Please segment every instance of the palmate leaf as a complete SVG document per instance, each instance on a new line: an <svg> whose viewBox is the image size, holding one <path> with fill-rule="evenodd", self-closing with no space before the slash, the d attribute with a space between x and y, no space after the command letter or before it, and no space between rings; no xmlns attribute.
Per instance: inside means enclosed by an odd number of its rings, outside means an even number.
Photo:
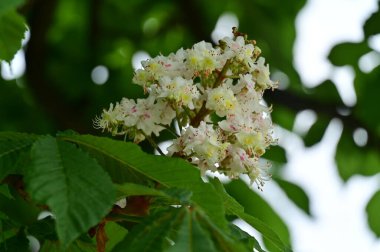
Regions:
<svg viewBox="0 0 380 252"><path fill-rule="evenodd" d="M80 235L99 222L111 208L116 199L113 185L107 173L87 154L70 143L59 141L50 136L45 136L36 141L31 150L31 165L26 174L25 179L27 190L34 199L49 206L56 219L56 227L58 236L63 245L67 246Z"/></svg>
<svg viewBox="0 0 380 252"><path fill-rule="evenodd" d="M132 229L130 233L128 233L125 239L121 242L115 246L112 252L122 252L126 251L131 252L141 252L158 251L162 251L165 245L165 243L169 243L167 239L167 235L171 232L172 227L177 220L179 218L183 217L184 212L179 209L175 208L171 208L164 211L160 211L153 214L146 218L143 222Z"/></svg>
<svg viewBox="0 0 380 252"><path fill-rule="evenodd" d="M18 166L22 161L20 154L29 149L36 140L38 136L30 134L11 132L0 132L0 181L7 175L11 173L16 171Z"/></svg>
<svg viewBox="0 0 380 252"><path fill-rule="evenodd" d="M87 149L91 149L98 154L95 156L102 159L106 158L115 160L122 165L121 169L129 169L139 173L155 181L159 182L162 186L171 188L173 187L187 189L192 192L191 200L203 209L209 215L213 222L223 229L227 229L227 222L224 216L224 209L222 200L211 185L203 182L200 177L200 171L183 159L151 155L144 153L136 144L101 137L97 137L89 135L61 135L60 138L67 141L73 142Z"/></svg>
<svg viewBox="0 0 380 252"><path fill-rule="evenodd" d="M134 227L127 235L125 239L114 247L113 252L124 251L147 251L190 252L206 251L240 252L251 251L228 234L214 225L204 213L195 207L183 206L179 208L170 207L159 211L146 218L145 221Z"/></svg>

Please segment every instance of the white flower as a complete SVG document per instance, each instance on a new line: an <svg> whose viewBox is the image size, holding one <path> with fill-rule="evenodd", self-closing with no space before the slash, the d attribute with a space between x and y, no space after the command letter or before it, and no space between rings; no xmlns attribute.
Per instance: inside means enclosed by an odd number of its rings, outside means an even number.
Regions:
<svg viewBox="0 0 380 252"><path fill-rule="evenodd" d="M180 137L174 141L172 145L168 149L170 155L176 152L182 152L188 156L194 155L198 159L193 159L193 162L197 164L202 164L201 168L208 169L215 169L215 164L219 162L225 158L226 150L229 144L230 143L224 143L219 139L220 137L216 131L214 130L212 125L206 124L203 120L197 128L190 126L182 132Z"/></svg>
<svg viewBox="0 0 380 252"><path fill-rule="evenodd" d="M264 89L273 88L277 87L276 86L276 83L270 80L270 76L269 65L265 65L265 59L262 57L260 57L255 64L252 65L253 78L258 85Z"/></svg>
<svg viewBox="0 0 380 252"><path fill-rule="evenodd" d="M160 131L165 128L160 124L168 125L172 120L175 116L175 112L165 102L161 101L155 103L152 97L147 99L138 99L136 105L133 109L130 114L127 115L124 121L126 126L136 126L136 128L142 130L146 135L150 135L153 133L158 136Z"/></svg>
<svg viewBox="0 0 380 252"><path fill-rule="evenodd" d="M236 97L234 95L233 91L225 85L222 85L218 87L207 91L207 97L206 108L210 109L211 110L215 110L216 114L221 117L225 116L229 113L233 113L237 107L238 105Z"/></svg>
<svg viewBox="0 0 380 252"><path fill-rule="evenodd" d="M176 102L179 107L185 106L192 110L194 107L193 101L199 98L200 94L196 86L194 85L192 80L188 80L181 77L176 77L172 79L166 76L165 76L159 80L159 85L156 91L158 93L157 96L161 98L167 98Z"/></svg>
<svg viewBox="0 0 380 252"><path fill-rule="evenodd" d="M235 39L232 39L228 37L227 37L222 40L226 43L227 47L225 50L225 53L229 59L235 57L238 61L243 62L249 62L252 60L254 49L254 45L252 44L246 44L244 38L245 37L239 36Z"/></svg>
<svg viewBox="0 0 380 252"><path fill-rule="evenodd" d="M150 72L142 69L137 69L133 78L133 82L141 86L146 87L144 86L149 86L154 80L154 78Z"/></svg>
<svg viewBox="0 0 380 252"><path fill-rule="evenodd" d="M221 52L219 48L214 50L211 43L207 43L202 41L194 45L192 49L188 50L187 59L187 63L189 68L197 72L203 71L210 72L217 68L223 67L224 63L225 62L221 62L220 57Z"/></svg>
<svg viewBox="0 0 380 252"><path fill-rule="evenodd" d="M115 106L111 103L109 109L107 110L104 109L103 112L100 117L96 117L94 121L94 127L98 129L106 130L114 135L120 134L119 133L119 126L122 124L123 120L123 115L122 108L119 103L116 103Z"/></svg>
<svg viewBox="0 0 380 252"><path fill-rule="evenodd" d="M227 151L228 155L222 164L225 168L224 173L230 177L235 178L242 174L247 174L249 177L252 183L256 182L260 189L263 186L265 181L269 180L269 176L268 171L271 166L267 163L261 163L258 158L253 158L248 155L245 150L234 145L230 145Z"/></svg>
<svg viewBox="0 0 380 252"><path fill-rule="evenodd" d="M261 132L239 132L235 134L235 135L239 144L244 148L248 150L252 153L252 152L259 156L263 155L265 153L265 149L268 147L267 141L266 143L265 138Z"/></svg>

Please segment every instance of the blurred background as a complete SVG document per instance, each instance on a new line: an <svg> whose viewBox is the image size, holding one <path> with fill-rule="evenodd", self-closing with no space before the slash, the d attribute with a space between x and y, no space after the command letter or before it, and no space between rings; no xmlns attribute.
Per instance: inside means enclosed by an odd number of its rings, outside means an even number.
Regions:
<svg viewBox="0 0 380 252"><path fill-rule="evenodd" d="M265 158L271 160L273 179L265 185L263 193L254 188L248 192L242 181L233 181L225 187L244 205L246 210L270 225L297 252L332 251L380 251L380 148L380 107L378 102L380 93L380 23L379 0L288 0L221 0L217 1L123 0L14 0L13 8L2 9L6 2L0 3L0 57L9 61L1 63L0 94L0 130L52 134L60 130L72 129L81 133L103 134L92 127L92 120L105 108L124 97L134 98L143 96L142 90L131 82L134 69L140 68L140 61L161 54L165 55L203 40L215 43L222 37L231 35L231 27L236 26L250 38L256 40L270 66L273 80L280 80L280 89L265 95L266 102L273 105L273 118L280 143L265 154ZM13 48L18 46L21 38L18 34L23 31L23 21L27 24L28 30L22 43L22 48L13 59ZM237 219L236 224L259 237L258 233ZM277 251L269 246L268 251Z"/></svg>

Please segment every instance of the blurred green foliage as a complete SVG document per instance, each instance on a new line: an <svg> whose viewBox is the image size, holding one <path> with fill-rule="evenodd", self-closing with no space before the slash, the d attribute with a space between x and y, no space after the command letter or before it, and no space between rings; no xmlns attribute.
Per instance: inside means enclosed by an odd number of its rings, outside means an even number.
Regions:
<svg viewBox="0 0 380 252"><path fill-rule="evenodd" d="M380 35L380 12L376 12L368 19L363 28L365 39L358 43L349 42L336 45L327 58L336 66L351 66L355 72L355 88L358 104L351 108L344 105L332 81L326 80L314 89L307 89L303 87L298 74L293 66L293 49L296 33L294 20L306 1L254 0L189 1L107 0L42 0L8 1L1 0L0 5L0 59L10 61L17 50L24 35L24 20L27 24L31 37L24 47L26 64L26 73L16 80L0 80L0 131L14 131L38 133L54 133L58 130L72 129L79 132L101 134L92 128L92 119L111 103L119 100L123 97L136 98L144 95L138 86L131 84L133 74L132 59L135 52L144 51L153 56L161 53L165 55L182 47L186 48L201 40L211 41L211 34L221 14L228 12L235 14L239 21L239 30L258 42L273 72L279 71L285 73L289 79L288 89L266 93L266 100L273 105L273 121L285 129L292 130L296 113L308 109L317 113L317 121L304 136L305 146L312 146L320 141L329 122L334 118L341 119L344 128L336 153L338 171L344 181L357 174L371 176L380 172L380 118L378 110L378 95L380 91L380 66L369 72L363 72L358 65L359 58L374 50L368 46L371 36ZM268 220L284 241L290 242L291 238L285 224L259 196L255 195L251 201L240 202L259 217ZM281 179L281 170L276 169L279 184L293 201L309 214L308 198L301 188ZM105 85L95 85L91 79L91 72L97 65L104 65L109 71L109 77ZM353 132L359 128L365 129L368 134L368 143L362 147L357 145L353 139ZM277 168L287 161L282 149L277 146L275 151L266 158L275 160ZM367 209L372 223L377 220L373 210L380 203L380 198L375 194ZM247 189L237 182L229 186L230 192ZM378 226L371 224L372 229L379 235ZM342 110L350 112L341 114Z"/></svg>

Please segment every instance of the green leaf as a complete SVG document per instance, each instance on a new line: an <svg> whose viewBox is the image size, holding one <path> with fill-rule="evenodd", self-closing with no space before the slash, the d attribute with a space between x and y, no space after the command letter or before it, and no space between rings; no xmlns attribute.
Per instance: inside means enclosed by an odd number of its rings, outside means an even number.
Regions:
<svg viewBox="0 0 380 252"><path fill-rule="evenodd" d="M42 245L40 249L40 252L64 252L64 249L63 249L58 241L45 240ZM72 252L71 250L70 252Z"/></svg>
<svg viewBox="0 0 380 252"><path fill-rule="evenodd" d="M335 157L337 164L339 174L344 181L346 181L352 176L356 174L360 174L366 176L371 176L376 174L380 172L380 157L378 151L373 148L367 147L369 146L360 147L356 145L353 139L353 132L345 127L337 146Z"/></svg>
<svg viewBox="0 0 380 252"><path fill-rule="evenodd" d="M63 245L67 246L81 234L99 222L107 213L111 208L116 199L113 185L109 177L97 163L84 152L70 143L58 141L54 138L50 136L45 136L36 141L31 150L32 162L31 166L25 178L27 189L31 196L36 200L49 206L56 219L56 226L58 236Z"/></svg>
<svg viewBox="0 0 380 252"><path fill-rule="evenodd" d="M112 251L112 250L116 245L117 244L123 240L128 232L125 228L121 226L114 222L107 222L105 226L105 231L108 238L107 242L106 243L106 251Z"/></svg>
<svg viewBox="0 0 380 252"><path fill-rule="evenodd" d="M302 210L306 213L306 214L311 215L310 210L310 203L308 195L305 192L301 187L295 184L285 180L278 178L274 178L274 179L281 188L292 202L293 202Z"/></svg>
<svg viewBox="0 0 380 252"><path fill-rule="evenodd" d="M15 9L20 5L24 3L24 0L4 0L0 1L0 16L4 13L5 13L13 9Z"/></svg>
<svg viewBox="0 0 380 252"><path fill-rule="evenodd" d="M198 222L202 225L203 228L209 231L214 241L214 245L217 247L218 251L233 252L246 252L251 250L253 248L247 249L244 244L239 242L238 240L231 236L231 234L224 231L220 229L211 222L208 216L204 215L201 211L197 211L197 218Z"/></svg>
<svg viewBox="0 0 380 252"><path fill-rule="evenodd" d="M168 251L172 252L181 251L209 251L244 252L249 251L240 243L211 222L208 216L203 213L200 208L184 206L179 208L170 207L159 211L145 218L143 222L134 227L127 235L125 239L114 248L113 252L122 251Z"/></svg>
<svg viewBox="0 0 380 252"><path fill-rule="evenodd" d="M7 215L10 218L18 223L26 225L29 225L36 221L39 213L39 209L33 205L27 202L19 195L15 194L14 198L9 198L2 194L0 194L0 211Z"/></svg>
<svg viewBox="0 0 380 252"><path fill-rule="evenodd" d="M288 252L293 251L287 246L286 246L276 233L264 222L257 218L253 216L246 213L242 213L238 216L245 221L262 234L264 238L271 242L272 246L273 244L275 249L279 251ZM275 250L270 250L273 251Z"/></svg>
<svg viewBox="0 0 380 252"><path fill-rule="evenodd" d="M10 192L9 188L7 184L0 184L0 194L1 194L9 198L12 198L12 196Z"/></svg>
<svg viewBox="0 0 380 252"><path fill-rule="evenodd" d="M276 145L278 146L271 146L269 150L268 149L262 157L269 160L279 163L286 163L287 161L285 149L280 146Z"/></svg>
<svg viewBox="0 0 380 252"><path fill-rule="evenodd" d="M83 241L78 240L74 242L68 247L63 244L59 241L45 240L41 247L39 252L93 252L97 249L95 244L82 242Z"/></svg>
<svg viewBox="0 0 380 252"><path fill-rule="evenodd" d="M337 66L342 66L346 65L357 66L358 62L358 59L363 55L371 51L371 50L368 45L369 44L364 41L363 42L357 43L348 42L339 44L332 48L329 54L328 58L331 62L333 64Z"/></svg>
<svg viewBox="0 0 380 252"><path fill-rule="evenodd" d="M210 235L208 231L204 230L197 220L195 215L195 211L191 212L189 209L185 209L185 215L179 228L176 239L173 239L175 244L166 251L171 252L192 252L205 251L209 252L217 251L211 239Z"/></svg>
<svg viewBox="0 0 380 252"><path fill-rule="evenodd" d="M89 135L69 135L67 136L59 136L64 140L73 142L88 149L92 149L98 153L96 157L112 159L120 163L122 169L130 169L158 182L163 186L172 188L173 187L186 189L192 191L192 201L202 208L219 227L226 229L227 225L224 215L224 209L222 200L215 190L210 184L204 183L201 179L199 170L187 162L182 159L151 155L144 153L136 144L101 137L97 137Z"/></svg>
<svg viewBox="0 0 380 252"><path fill-rule="evenodd" d="M232 196L228 194L220 180L216 178L209 180L211 184L213 184L214 187L221 197L222 197L226 212L227 215L237 215L240 213L244 212L244 207L235 200Z"/></svg>
<svg viewBox="0 0 380 252"><path fill-rule="evenodd" d="M262 234L267 246L270 251L290 251L288 244L290 244L290 235L287 226L277 213L271 208L269 204L247 186L244 182L235 180L225 186L228 193L239 203L244 207L244 212L236 212L235 215L241 218Z"/></svg>
<svg viewBox="0 0 380 252"><path fill-rule="evenodd" d="M124 240L117 244L112 251L115 252L122 251L122 252L126 251L130 252L137 251L135 252L152 251L161 251L167 242L166 237L169 233L171 231L172 225L176 222L178 218L182 218L184 214L180 209L172 208L164 211L160 211L150 215L144 221L133 228L127 235Z"/></svg>
<svg viewBox="0 0 380 252"><path fill-rule="evenodd" d="M16 172L18 167L22 164L23 159L21 155L24 152L28 150L38 137L39 136L29 134L10 132L0 132L0 181L9 174Z"/></svg>
<svg viewBox="0 0 380 252"><path fill-rule="evenodd" d="M178 201L179 201L179 204L191 205L191 198L193 193L190 190L181 188L177 188L173 187L174 188L168 188L163 190L163 191L166 195L166 197L169 197Z"/></svg>
<svg viewBox="0 0 380 252"><path fill-rule="evenodd" d="M50 216L49 216L45 218L36 222L29 226L27 230L29 234L33 236L39 240L39 241L50 240L56 240L58 239L55 228L55 223L54 219Z"/></svg>
<svg viewBox="0 0 380 252"><path fill-rule="evenodd" d="M276 106L271 115L272 116L272 120L278 124L282 127L289 130L292 130L296 114L293 110L288 109L287 107L281 106Z"/></svg>
<svg viewBox="0 0 380 252"><path fill-rule="evenodd" d="M26 31L26 27L24 23L24 19L14 11L10 11L0 16L0 60L11 61L16 53L21 47L21 41L24 37L25 31Z"/></svg>
<svg viewBox="0 0 380 252"><path fill-rule="evenodd" d="M380 116L373 116L378 114L378 105L379 99L377 94L380 93L380 87L379 83L380 77L380 66L378 66L369 73L367 74L357 74L354 83L357 96L357 104L354 108L353 112L354 116L360 120L364 127L369 129L373 131L378 136L380 136Z"/></svg>
<svg viewBox="0 0 380 252"><path fill-rule="evenodd" d="M375 35L380 33L379 22L380 24L380 12L378 11L377 11L373 13L369 19L368 18L364 25L364 29L365 37L367 38L372 35ZM380 6L380 4L377 5Z"/></svg>
<svg viewBox="0 0 380 252"><path fill-rule="evenodd" d="M265 252L261 247L259 243L255 238L251 236L247 233L239 228L238 226L231 224L230 226L232 233L232 234L234 237L238 237L238 240L244 244L245 244L248 249L252 249L253 248L259 252Z"/></svg>
<svg viewBox="0 0 380 252"><path fill-rule="evenodd" d="M379 213L380 205L380 191L379 189L372 197L367 204L366 209L368 225L375 235L379 238L380 236L380 217Z"/></svg>
<svg viewBox="0 0 380 252"><path fill-rule="evenodd" d="M224 201L225 206L227 214L236 216L242 219L248 223L254 228L261 233L264 238L271 243L281 251L290 251L287 245L285 245L276 233L276 232L271 229L267 224L249 214L245 213L244 207L233 197L227 192L219 180L214 179L210 181L221 195ZM240 195L247 195L246 189L244 189ZM237 183L239 186L243 186L241 181ZM258 244L257 247L261 247Z"/></svg>
<svg viewBox="0 0 380 252"><path fill-rule="evenodd" d="M321 141L322 138L329 123L328 119L326 118L318 118L317 120L311 127L303 139L306 147L310 147L317 143Z"/></svg>
<svg viewBox="0 0 380 252"><path fill-rule="evenodd" d="M25 252L30 251L29 245L29 241L22 230L20 230L17 235L10 238L1 243L0 244L0 251L5 252Z"/></svg>
<svg viewBox="0 0 380 252"><path fill-rule="evenodd" d="M159 190L142 185L138 184L128 183L124 183L126 184L118 185L114 185L116 186L117 194L117 199L119 199L131 196L140 196L144 195L157 196L168 196L163 192Z"/></svg>

